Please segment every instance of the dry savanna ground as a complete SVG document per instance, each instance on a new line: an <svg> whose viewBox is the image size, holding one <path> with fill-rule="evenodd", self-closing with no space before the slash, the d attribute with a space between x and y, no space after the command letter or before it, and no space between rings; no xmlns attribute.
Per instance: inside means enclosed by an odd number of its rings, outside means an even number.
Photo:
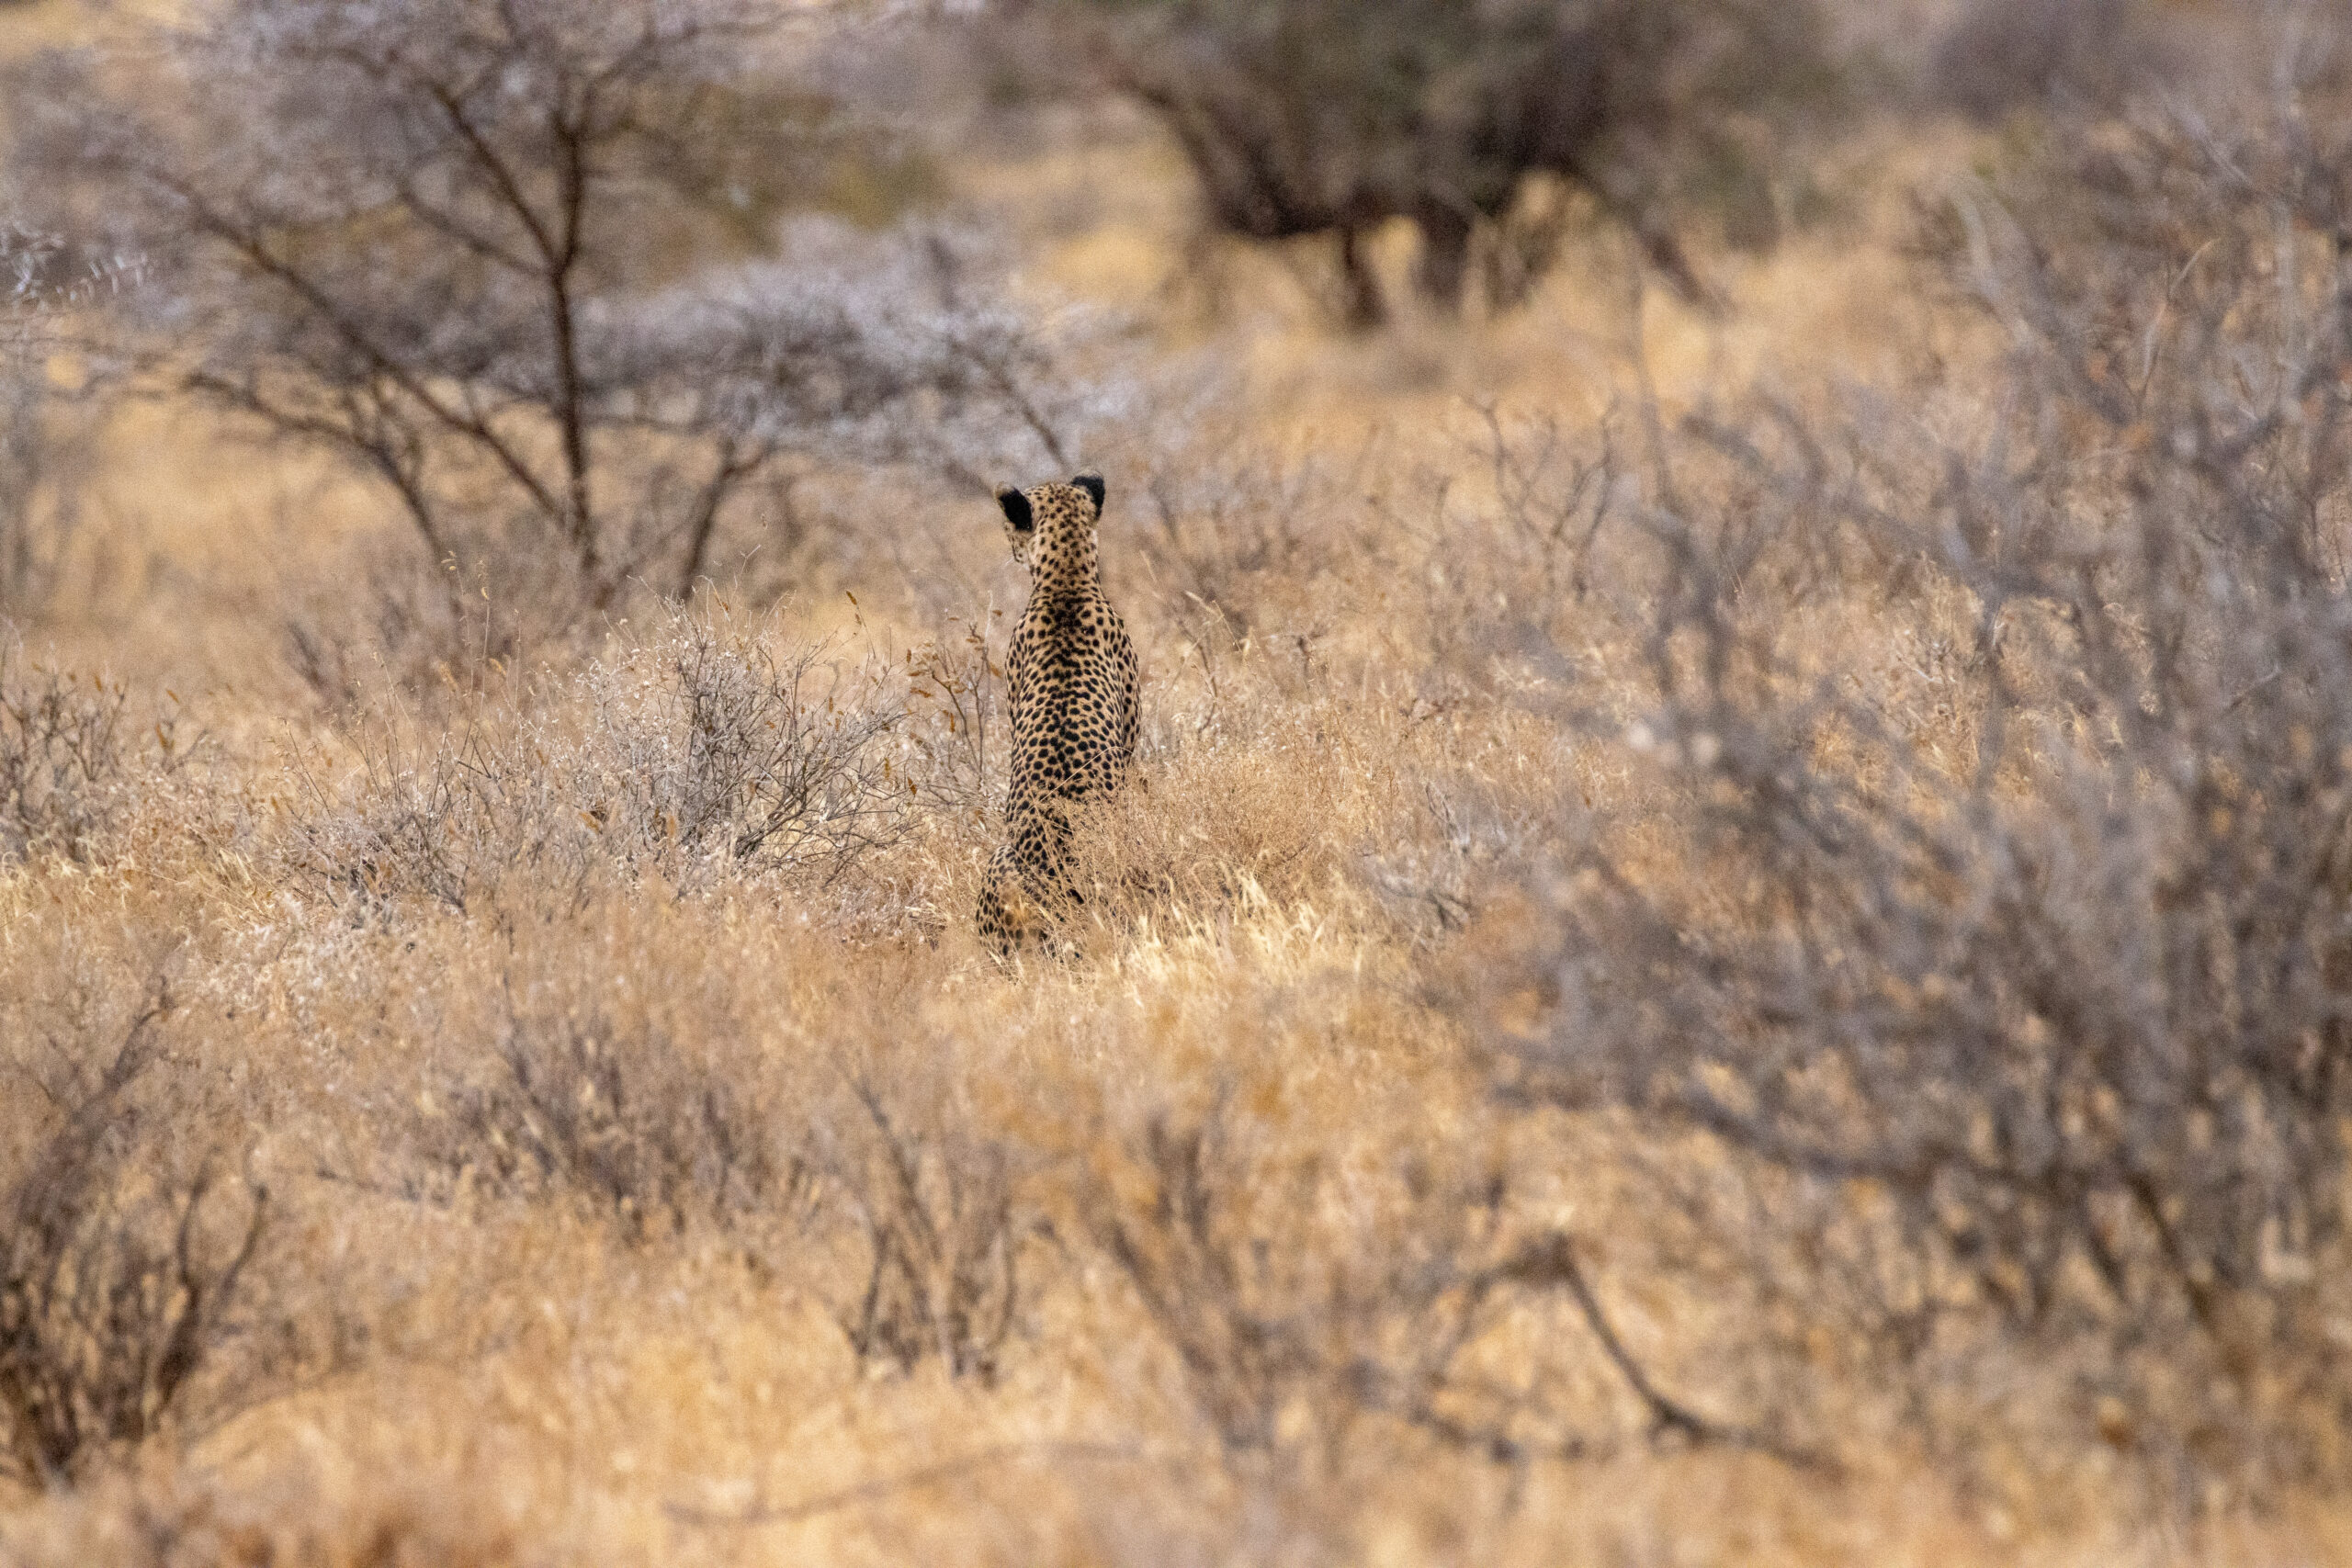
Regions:
<svg viewBox="0 0 2352 1568"><path fill-rule="evenodd" d="M1679 299L1596 217L1521 309L1343 333L1316 303L1310 256L1200 241L1182 161L1137 118L1058 110L1050 129L944 155L941 199L990 214L1037 309L1111 313L1098 353L1132 392L1073 457L1108 476L1103 574L1146 669L1136 785L1087 817L1069 953L1000 964L971 927L1008 757L1000 663L1025 586L983 488L912 468L811 455L736 510L689 599L635 583L557 636L523 590L450 562L478 647L412 636L411 533L379 485L184 395L56 405L47 506L71 506L39 605L0 629L0 1180L13 1208L0 1388L52 1401L0 1407L0 1562L32 1564L1022 1563L2307 1564L2352 1559L2341 1388L2343 1256L2324 1203L2228 1210L2244 1172L2333 1166L2266 1111L2264 1154L2164 1196L2172 1148L2222 1146L2252 1077L2149 1131L2156 1156L2041 1157L2006 1100L1957 1107L1948 1142L1886 1109L2025 1074L1986 1041L2110 1040L2257 942L2300 822L2233 725L2259 707L2287 771L2338 745L2293 661L2335 633L2277 634L2241 672L2160 573L2083 542L2212 478L2169 433L2264 406L2267 367L2339 353L2318 233L2262 220L2258 281L2113 291L2137 320L2222 325L2120 367L2133 406L2045 368L2109 341L2050 324L2096 288L1988 309L1954 271L2041 265L1979 212L2058 178L2030 130L1874 118L1811 150L1825 202L1763 254L1692 239L1721 307ZM2050 1148L2123 1122L2137 1077L2052 1075ZM2259 428L2261 476L2335 472L2315 412ZM119 23L45 0L0 9L0 53ZM2234 401L2163 393L2167 368L2244 350ZM2207 1224L2260 1252L2248 1281L2188 1259ZM2177 212L2214 271L2246 204ZM2167 875L2195 850L2213 887L2250 865L2243 906ZM2312 479L2308 527L2330 564L2343 509ZM2262 603L2335 603L2329 564ZM1385 231L1375 260L1401 276L1411 237ZM2178 711L2208 728L2129 739ZM1870 1033L1900 1056L1836 1055Z"/></svg>

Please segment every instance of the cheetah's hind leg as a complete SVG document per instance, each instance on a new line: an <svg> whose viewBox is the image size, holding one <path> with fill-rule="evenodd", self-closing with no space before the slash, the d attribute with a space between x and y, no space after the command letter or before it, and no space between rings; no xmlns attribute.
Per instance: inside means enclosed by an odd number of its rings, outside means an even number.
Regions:
<svg viewBox="0 0 2352 1568"><path fill-rule="evenodd" d="M989 863L979 898L977 919L982 941L1001 961L1009 960L1034 942L1044 947L1047 924L1044 911L1022 879L1010 845L999 847Z"/></svg>

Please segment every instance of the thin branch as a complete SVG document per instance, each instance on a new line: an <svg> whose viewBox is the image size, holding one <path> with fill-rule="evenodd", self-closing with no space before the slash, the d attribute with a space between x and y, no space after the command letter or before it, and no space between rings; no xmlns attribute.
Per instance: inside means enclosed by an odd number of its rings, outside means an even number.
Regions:
<svg viewBox="0 0 2352 1568"><path fill-rule="evenodd" d="M1721 1424L1707 1418L1661 1391L1618 1336L1574 1255L1572 1241L1565 1233L1554 1232L1529 1243L1496 1270L1497 1277L1523 1284L1565 1286L1605 1354L1649 1414L1653 1437L1673 1434L1690 1442L1754 1450L1804 1469L1833 1469L1833 1461L1753 1428Z"/></svg>
<svg viewBox="0 0 2352 1568"><path fill-rule="evenodd" d="M739 1512L726 1513L674 1502L664 1503L663 1514L684 1524L703 1528L739 1529L802 1522L820 1516L887 1500L910 1491L931 1487L1001 1465L1029 1460L1148 1462L1150 1458L1138 1446L1068 1440L1004 1443L896 1475L859 1483L789 1504L756 1505Z"/></svg>

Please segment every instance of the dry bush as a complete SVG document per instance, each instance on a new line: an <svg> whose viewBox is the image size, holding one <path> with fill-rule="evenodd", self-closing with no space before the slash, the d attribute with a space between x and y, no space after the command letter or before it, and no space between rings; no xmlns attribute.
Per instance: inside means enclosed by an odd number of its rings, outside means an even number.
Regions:
<svg viewBox="0 0 2352 1568"><path fill-rule="evenodd" d="M1551 414L1518 414L1483 399L1443 425L1432 449L1397 461L1405 432L1382 430L1344 452L1281 458L1240 434L1149 475L1127 538L1144 603L1128 599L1130 617L1183 640L1186 665L1204 667L1209 679L1246 652L1281 660L1299 678L1279 694L1284 702L1367 669L1410 679L1423 697L1441 704L1470 686L1488 695L1527 651L1577 641L1580 628L1610 624L1640 581L1611 566L1632 537L1622 517L1636 485L1623 419L1611 412L1590 439Z"/></svg>
<svg viewBox="0 0 2352 1568"><path fill-rule="evenodd" d="M1625 495L1626 480L1614 414L1603 419L1592 454L1549 416L1508 422L1490 401L1476 408L1482 429L1469 456L1483 463L1491 490L1491 521L1463 567L1489 572L1493 580L1464 592L1468 604L1491 603L1499 614L1527 615L1557 605L1555 613L1578 614L1596 591L1596 551Z"/></svg>
<svg viewBox="0 0 2352 1568"><path fill-rule="evenodd" d="M1243 1472L1335 1473L1380 1441L1418 1443L1494 1464L1591 1458L1652 1439L1759 1448L1797 1457L1778 1435L1721 1425L1665 1390L1645 1360L1648 1345L1620 1333L1587 1265L1599 1249L1558 1225L1559 1173L1544 1144L1515 1142L1476 1100L1472 1081L1420 1063L1396 1063L1403 1082L1310 1088L1275 1081L1272 1040L1233 1052L1215 1082L1114 1091L1073 1201L1081 1232L1114 1269L1170 1352L1193 1410ZM1442 1023L1360 1000L1351 1024L1361 1038L1396 1025L1444 1037ZM1414 1122L1445 1129L1439 1139L1408 1135Z"/></svg>
<svg viewBox="0 0 2352 1568"><path fill-rule="evenodd" d="M444 1084L416 1131L430 1187L461 1179L485 1189L576 1193L614 1213L633 1235L792 1211L805 1198L808 1179L805 1161L783 1144L760 1085L730 1072L704 1049L684 1050L655 1025L618 1023L592 1010L582 1014L537 1012L505 1019L484 1057L488 1074Z"/></svg>
<svg viewBox="0 0 2352 1568"><path fill-rule="evenodd" d="M44 1484L64 1483L104 1458L143 1441L174 1415L190 1381L217 1352L264 1225L267 1194L256 1182L221 1179L220 1156L206 1153L189 1168L173 1154L172 1104L140 1092L163 1058L171 996L159 987L136 1010L100 1007L40 1015L28 1000L8 1010L20 1046L6 1063L12 1077L39 1095L39 1110L9 1117L13 1157L0 1182L0 1472Z"/></svg>
<svg viewBox="0 0 2352 1568"><path fill-rule="evenodd" d="M332 1101L290 1095L274 1109L302 1177L322 1179L336 1203L390 1202L460 1231L539 1213L641 1250L692 1238L763 1259L810 1216L816 1173L807 1127L808 1074L815 1069L776 1043L780 1021L763 987L766 969L801 962L763 907L639 897L630 881L606 875L587 886L517 874L484 894L468 914L432 904L411 912L395 932L304 920L259 976L232 971L247 990L299 994L299 1011L251 1048L295 1072L325 1052L343 1087ZM396 1266L362 1249L348 1266L361 1271Z"/></svg>
<svg viewBox="0 0 2352 1568"><path fill-rule="evenodd" d="M659 1247L684 1236L723 1235L768 1274L783 1271L823 1300L860 1359L908 1371L933 1356L952 1375L992 1378L1024 1303L1020 1253L1030 1245L1035 1202L1023 1185L1035 1160L978 1112L944 1062L952 1054L907 1021L922 990L828 940L796 939L767 901L650 905L607 883L591 899L515 878L478 914L508 933L492 953L469 950L467 923L442 910L409 926L422 956L394 972L359 976L331 1011L375 1009L383 986L407 1022L365 1034L389 1048L413 1028L432 1040L414 1060L368 1074L368 1120L335 1134L334 1180L355 1189L458 1210L479 1196L582 1204L638 1247ZM786 1001L765 981L781 987L850 987L854 995Z"/></svg>
<svg viewBox="0 0 2352 1568"><path fill-rule="evenodd" d="M1404 539L1396 547L1392 615L1428 654L1419 686L1432 703L1457 702L1469 692L1487 694L1561 673L1544 666L1554 649L1568 648L1588 660L1593 645L1622 634L1627 611L1645 589L1640 568L1646 553L1625 514L1639 494L1618 412L1608 412L1590 437L1569 433L1551 415L1510 416L1485 401L1476 405L1446 465L1413 475L1385 502Z"/></svg>
<svg viewBox="0 0 2352 1568"><path fill-rule="evenodd" d="M1385 1412L1508 1458L1522 1444L1510 1429L1511 1415L1467 1416L1445 1409L1455 1362L1494 1320L1492 1298L1507 1279L1503 1179L1498 1174L1465 1193L1442 1190L1432 1172L1408 1163L1399 1184L1422 1212L1401 1224L1343 1238L1315 1234L1329 1199L1313 1159L1295 1164L1262 1126L1222 1098L1197 1119L1154 1115L1084 1190L1086 1228L1094 1242L1116 1266L1176 1356L1197 1409L1228 1453L1241 1455L1337 1443L1359 1410Z"/></svg>
<svg viewBox="0 0 2352 1568"><path fill-rule="evenodd" d="M189 761L200 738L185 734L176 700L152 717L134 712L128 686L97 674L87 678L29 660L21 639L0 626L0 860L56 853L85 864L106 858L111 839L153 790Z"/></svg>
<svg viewBox="0 0 2352 1568"><path fill-rule="evenodd" d="M908 1371L933 1356L953 1375L992 1379L1023 1308L1022 1258L1034 1221L1031 1200L1022 1190L1023 1158L1015 1147L976 1124L967 1109L935 1092L922 1094L860 1077L815 1129L832 1188L863 1235L866 1260L860 1290L837 1303L836 1315L860 1359Z"/></svg>
<svg viewBox="0 0 2352 1568"><path fill-rule="evenodd" d="M1478 977L1512 1094L1690 1131L1749 1187L1702 1221L1796 1323L1859 1337L1929 1429L2124 1450L2186 1495L2342 1474L2341 1415L2352 1396L2342 1338L2352 922L2352 603L2345 580L2352 292L2339 258L2351 141L2295 118L2233 130L2156 120L2086 148L2074 177L2024 189L2017 219L1972 204L1957 264L2011 345L1998 396L1942 439L1880 419L1832 431L1785 410L1750 423L1696 420L1678 487L1641 517L1662 561L1641 625L1648 710L1634 727L1589 715L1636 756L1664 812L1618 814L1535 886L1540 918L1519 964ZM2033 1367L2037 1394L1985 1408L1967 1390L2018 1357Z"/></svg>
<svg viewBox="0 0 2352 1568"><path fill-rule="evenodd" d="M347 543L311 582L292 585L280 615L283 665L326 712L347 721L364 715L389 687L409 694L422 705L455 693L477 694L495 688L503 671L534 658L562 658L577 651L576 607L562 583L522 581L527 557L504 563L503 569L463 574L453 558L436 568L420 567L408 539L379 536Z"/></svg>
<svg viewBox="0 0 2352 1568"><path fill-rule="evenodd" d="M518 872L582 886L605 871L659 877L683 894L748 876L826 884L903 831L913 784L894 738L903 716L869 678L828 665L816 647L780 651L758 632L717 608L677 615L662 632L562 676L547 671L509 697L474 699L447 723L421 722L395 708L351 719L359 767L339 782L311 773L279 852L288 874L322 896L364 903L421 896L463 910Z"/></svg>
<svg viewBox="0 0 2352 1568"><path fill-rule="evenodd" d="M1169 600L1194 638L1244 635L1280 632L1322 574L1368 543L1360 520L1350 515L1371 467L1368 448L1337 463L1311 457L1289 462L1254 449L1244 436L1222 450L1151 474L1132 507L1149 521L1130 534L1128 543L1153 590Z"/></svg>
<svg viewBox="0 0 2352 1568"><path fill-rule="evenodd" d="M903 666L908 684L909 743L920 756L921 784L933 804L981 818L997 789L1011 749L1005 674L990 644L991 628L977 616L967 621L951 615L939 634L905 651Z"/></svg>
<svg viewBox="0 0 2352 1568"><path fill-rule="evenodd" d="M1995 119L2019 107L2111 108L2173 62L2168 57L2150 6L2143 0L1972 0L1948 27L1929 65L1930 81L1944 102L1979 119Z"/></svg>

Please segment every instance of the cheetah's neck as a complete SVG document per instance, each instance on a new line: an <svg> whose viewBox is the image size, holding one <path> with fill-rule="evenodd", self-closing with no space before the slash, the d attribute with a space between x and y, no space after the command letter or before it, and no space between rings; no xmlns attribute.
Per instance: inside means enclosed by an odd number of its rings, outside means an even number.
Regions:
<svg viewBox="0 0 2352 1568"><path fill-rule="evenodd" d="M1038 541L1033 566L1033 602L1061 598L1098 596L1101 592L1099 550L1094 530L1089 526L1055 529Z"/></svg>

